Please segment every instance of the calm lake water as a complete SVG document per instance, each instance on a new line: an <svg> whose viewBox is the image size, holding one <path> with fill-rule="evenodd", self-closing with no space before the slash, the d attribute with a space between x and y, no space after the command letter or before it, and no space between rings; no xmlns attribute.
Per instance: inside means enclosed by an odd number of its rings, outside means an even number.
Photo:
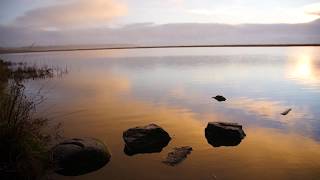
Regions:
<svg viewBox="0 0 320 180"><path fill-rule="evenodd" d="M29 93L42 89L42 93L47 99L39 108L39 113L63 124L64 136L69 137L95 137L107 144L112 154L111 161L100 170L82 176L72 177L52 175L52 179L72 179L76 180L111 179L119 180L128 179L195 179L199 180L228 179L320 179L320 47L291 47L289 48L200 48L154 49L64 52L36 53L1 55L4 59L12 61L23 61L33 64L51 66L69 70L67 74L57 78L25 82ZM132 127L149 124L156 123L165 129L173 139L160 153L144 154L128 156L123 152L124 144L122 137L123 131ZM214 147L207 143L204 133L204 129L209 121L221 121L236 122L242 124L247 136L238 146L224 147ZM190 145L194 149L185 161L174 167L167 166L161 162L174 147ZM218 102L210 97L220 94L228 99L224 102ZM279 114L288 108L293 109L286 117Z"/></svg>

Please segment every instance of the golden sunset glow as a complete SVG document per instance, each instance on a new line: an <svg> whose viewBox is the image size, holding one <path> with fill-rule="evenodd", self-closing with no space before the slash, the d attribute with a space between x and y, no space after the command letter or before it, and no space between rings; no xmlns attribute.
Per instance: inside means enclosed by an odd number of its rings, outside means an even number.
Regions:
<svg viewBox="0 0 320 180"><path fill-rule="evenodd" d="M312 78L313 73L312 71L312 67L311 60L310 56L306 55L302 56L297 61L295 69L296 69L294 73L300 78L304 79L308 79Z"/></svg>
<svg viewBox="0 0 320 180"><path fill-rule="evenodd" d="M293 79L305 84L314 85L319 85L320 83L320 71L319 67L316 66L315 61L315 56L314 56L316 52L312 51L308 51L310 52L302 52L302 54L297 55L296 59L295 57L292 64L291 62L288 66L287 74L288 78Z"/></svg>

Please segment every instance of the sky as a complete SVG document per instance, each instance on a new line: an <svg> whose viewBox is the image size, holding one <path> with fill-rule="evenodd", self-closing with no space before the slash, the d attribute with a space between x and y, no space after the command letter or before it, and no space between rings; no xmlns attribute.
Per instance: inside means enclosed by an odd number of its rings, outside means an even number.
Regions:
<svg viewBox="0 0 320 180"><path fill-rule="evenodd" d="M153 23L157 24L176 23L223 23L230 24L253 23L297 23L308 22L317 19L320 15L320 0L268 0L264 1L250 0L62 0L0 0L1 4L0 9L0 23L7 25L26 26L35 28L52 29L79 28L106 26L122 26L127 24L140 23Z"/></svg>
<svg viewBox="0 0 320 180"><path fill-rule="evenodd" d="M197 24L202 23L211 24L213 23L233 25L246 24L277 24L281 23L289 24L308 23L320 18L320 0L267 0L263 1L251 0L0 0L0 32L7 32L9 29L15 32L19 31L32 31L31 34L39 31L44 32L57 32L64 34L71 31L82 31L90 29L113 28L122 28L148 26L162 26L166 24L177 24L190 23ZM20 32L20 36L23 36L24 32ZM8 43L0 40L1 43Z"/></svg>

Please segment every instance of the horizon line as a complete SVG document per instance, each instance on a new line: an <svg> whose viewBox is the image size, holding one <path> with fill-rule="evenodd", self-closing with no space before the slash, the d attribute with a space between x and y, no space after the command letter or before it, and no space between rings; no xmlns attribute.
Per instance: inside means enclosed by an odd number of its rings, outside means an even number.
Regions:
<svg viewBox="0 0 320 180"><path fill-rule="evenodd" d="M7 54L26 53L34 53L49 52L70 51L79 51L100 50L107 50L128 49L150 49L171 48L200 48L211 47L213 48L218 47L216 48L223 47L300 47L307 46L305 47L316 46L320 46L320 43L314 43L310 44L302 43L296 43L292 44L217 44L195 45L169 45L149 46L145 45L137 46L130 46L108 47L103 47L81 48L64 48L50 49L50 47L46 48L48 49L32 49L32 47L28 48L29 47L21 48L9 48L0 50L0 54ZM36 47L41 48L41 46ZM44 46L42 47L46 47L48 46Z"/></svg>

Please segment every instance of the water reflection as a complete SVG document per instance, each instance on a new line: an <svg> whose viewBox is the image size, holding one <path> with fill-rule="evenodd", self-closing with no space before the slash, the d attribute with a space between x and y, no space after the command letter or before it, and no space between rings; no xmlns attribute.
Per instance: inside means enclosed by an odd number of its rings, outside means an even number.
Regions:
<svg viewBox="0 0 320 180"><path fill-rule="evenodd" d="M292 57L293 61L293 63L288 64L288 78L291 79L295 80L302 84L309 86L310 86L311 89L315 90L319 90L320 84L320 71L319 58L315 52L309 53L311 52L303 52L303 51L299 54L298 54L294 57Z"/></svg>
<svg viewBox="0 0 320 180"><path fill-rule="evenodd" d="M258 53L243 49L234 56L222 51L216 54L207 49L207 54L197 52L193 54L191 49L184 50L188 55L178 53L172 56L163 50L148 54L140 51L136 54L132 51L118 51L114 54L93 52L30 54L25 60L39 59L39 63L50 63L63 66L67 65L70 73L62 79L49 81L52 89L47 95L48 101L40 108L47 109L46 113L53 114L57 112L70 115L56 119L64 123L66 137L96 137L107 144L112 152L112 162L97 172L75 178L79 179L210 179L213 173L218 179L237 179L241 177L249 177L253 179L267 179L271 177L278 179L315 179L320 176L319 171L320 154L319 150L320 124L317 118L320 117L319 71L319 59L313 54L304 57L302 62L288 56L286 49L280 49L275 53L269 49L261 48ZM128 128L156 122L172 136L172 140L160 153L140 154L130 157L123 153L122 132ZM247 136L238 146L214 148L209 144L203 132L208 121L223 121L238 122L244 125ZM172 148L188 145L195 150L180 166L170 168L162 164L161 160ZM222 94L229 100L223 103L214 102L211 97L217 94ZM30 90L37 89L44 81L26 84ZM286 116L279 115L287 108L294 109ZM54 179L69 179L55 175ZM318 47L314 52L320 52Z"/></svg>
<svg viewBox="0 0 320 180"><path fill-rule="evenodd" d="M156 146L149 148L145 148L137 150L134 150L125 145L123 151L126 155L131 156L132 156L136 154L156 153L160 153L164 147L165 147L169 144L169 140L168 142L163 143L165 144L160 144Z"/></svg>
<svg viewBox="0 0 320 180"><path fill-rule="evenodd" d="M132 156L136 154L140 154L153 153L160 153L162 151L163 147L159 147L150 149L147 149L139 151L134 151L130 149L126 146L125 146L123 150L124 153L129 156Z"/></svg>
<svg viewBox="0 0 320 180"><path fill-rule="evenodd" d="M298 105L295 109L293 106L293 111L289 114L291 118L282 118L281 113L289 108L288 105L287 105L280 101L264 99L251 99L247 97L239 97L241 98L234 99L227 105L231 108L240 109L245 112L270 120L275 121L279 121L283 123L293 123L296 121L298 121L303 118L313 118L312 114L308 109L298 108Z"/></svg>

